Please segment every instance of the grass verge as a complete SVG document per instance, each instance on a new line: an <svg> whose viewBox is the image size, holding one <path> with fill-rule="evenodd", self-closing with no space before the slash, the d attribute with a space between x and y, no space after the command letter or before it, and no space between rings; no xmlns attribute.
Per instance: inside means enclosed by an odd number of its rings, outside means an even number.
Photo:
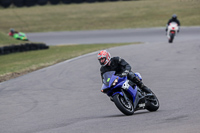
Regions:
<svg viewBox="0 0 200 133"><path fill-rule="evenodd" d="M16 44L14 45L25 43L30 41L25 41L17 40L12 37L9 36L2 32L0 32L0 47L3 46L9 46L7 45Z"/></svg>
<svg viewBox="0 0 200 133"><path fill-rule="evenodd" d="M17 53L6 55L1 56L0 59L0 67L1 65L0 74L0 82L1 82L20 76L39 69L58 63L67 60L84 54L103 49L106 49L112 47L127 45L133 44L135 43L119 43L115 44L100 44L76 45L72 45L54 46L50 46L50 48L46 50L33 51L27 52Z"/></svg>
<svg viewBox="0 0 200 133"><path fill-rule="evenodd" d="M156 27L165 27L166 24L169 18L175 13L177 14L182 26L196 26L200 24L200 0L134 0L130 1L104 2L89 3L77 4L71 4L69 5L65 4L53 5L39 6L27 7L18 8L14 6L6 9L0 8L0 30L6 34L10 28L14 28L19 31L26 32L36 32L59 31L86 30L103 29L114 29L133 28Z"/></svg>

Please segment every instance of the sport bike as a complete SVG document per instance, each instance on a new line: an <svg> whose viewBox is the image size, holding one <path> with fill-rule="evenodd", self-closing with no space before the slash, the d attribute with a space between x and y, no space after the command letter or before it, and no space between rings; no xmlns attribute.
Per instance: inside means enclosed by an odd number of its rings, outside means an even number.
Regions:
<svg viewBox="0 0 200 133"><path fill-rule="evenodd" d="M110 71L103 74L103 84L101 89L101 93L102 92L106 94L110 97L110 100L114 102L116 106L120 111L126 115L133 115L135 111L139 110L143 110L145 109L149 111L157 111L159 107L159 102L156 96L153 92L147 94L144 92L132 82L131 81L127 79L127 76L123 77L116 75L115 76L115 71ZM142 80L142 78L140 74L138 73L134 73L136 77L140 80Z"/></svg>
<svg viewBox="0 0 200 133"><path fill-rule="evenodd" d="M27 41L28 41L28 39L25 33L21 32L17 33L16 32L13 36L13 38L20 40Z"/></svg>
<svg viewBox="0 0 200 133"><path fill-rule="evenodd" d="M179 29L179 27L177 23L173 22L169 24L167 34L169 44L170 43L172 43Z"/></svg>

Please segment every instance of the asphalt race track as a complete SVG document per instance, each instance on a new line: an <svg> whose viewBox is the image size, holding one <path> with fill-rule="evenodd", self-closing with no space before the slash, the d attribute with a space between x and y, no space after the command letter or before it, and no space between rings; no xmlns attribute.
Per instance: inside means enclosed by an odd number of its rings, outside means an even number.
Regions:
<svg viewBox="0 0 200 133"><path fill-rule="evenodd" d="M112 30L84 31L58 32L38 33L27 33L27 36L31 42L42 42L47 44L48 45L56 45L77 44L93 44L98 43L96 44L103 43L110 43L139 42L166 42L165 27L161 27L157 28L139 29L130 29L116 30ZM191 28L185 27L181 27L181 32L182 38L181 36L181 41L188 41L189 39L193 40L197 38L195 37L198 36L200 32L200 27L189 27ZM178 38L176 40L180 38L178 36Z"/></svg>
<svg viewBox="0 0 200 133"><path fill-rule="evenodd" d="M141 111L136 112L131 116L126 116L121 113L109 99L106 95L100 92L101 83L99 70L100 66L97 60L97 52L92 53L70 60L39 70L17 78L4 82L0 83L0 133L127 133L131 132L138 133L198 133L200 129L200 97L200 40L200 27L183 27L178 35L172 44L168 43L167 39L164 32L164 28L136 29L90 31L78 31L74 32L50 33L43 34L46 36L39 36L38 40L48 43L50 45L63 44L78 43L82 42L82 44L91 43L100 43L116 41L118 42L135 41L144 42L143 44L139 44L113 48L108 49L112 56L119 56L126 59L131 65L134 72L140 72L143 78L143 82L156 94L160 102L160 106L159 110L155 112ZM68 37L61 39L58 43L51 41L51 37L48 37L49 34L56 37L56 35L61 34L65 36L71 35L71 41ZM30 33L29 35L32 40L36 39L36 33ZM91 41L89 35L93 34ZM128 35L128 33L133 33L133 35ZM77 36L81 37L73 38Z"/></svg>

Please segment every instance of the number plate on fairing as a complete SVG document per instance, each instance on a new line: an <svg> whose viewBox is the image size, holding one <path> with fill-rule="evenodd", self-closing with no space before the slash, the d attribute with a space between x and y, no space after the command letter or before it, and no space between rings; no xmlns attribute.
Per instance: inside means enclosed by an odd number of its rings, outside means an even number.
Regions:
<svg viewBox="0 0 200 133"><path fill-rule="evenodd" d="M127 90L128 89L130 85L129 84L129 80L126 80L124 84L122 86L123 89Z"/></svg>

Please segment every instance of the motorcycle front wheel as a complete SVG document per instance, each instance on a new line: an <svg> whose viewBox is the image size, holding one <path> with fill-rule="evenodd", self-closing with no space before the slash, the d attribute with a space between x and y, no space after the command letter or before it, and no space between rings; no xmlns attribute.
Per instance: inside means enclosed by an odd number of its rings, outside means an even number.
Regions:
<svg viewBox="0 0 200 133"><path fill-rule="evenodd" d="M171 34L170 36L169 43L173 43L174 38L174 34Z"/></svg>
<svg viewBox="0 0 200 133"><path fill-rule="evenodd" d="M132 102L128 100L128 102L126 101L124 97L119 94L115 94L117 95L113 96L113 101L119 110L126 115L133 115L134 113L134 107L132 103L130 103Z"/></svg>

